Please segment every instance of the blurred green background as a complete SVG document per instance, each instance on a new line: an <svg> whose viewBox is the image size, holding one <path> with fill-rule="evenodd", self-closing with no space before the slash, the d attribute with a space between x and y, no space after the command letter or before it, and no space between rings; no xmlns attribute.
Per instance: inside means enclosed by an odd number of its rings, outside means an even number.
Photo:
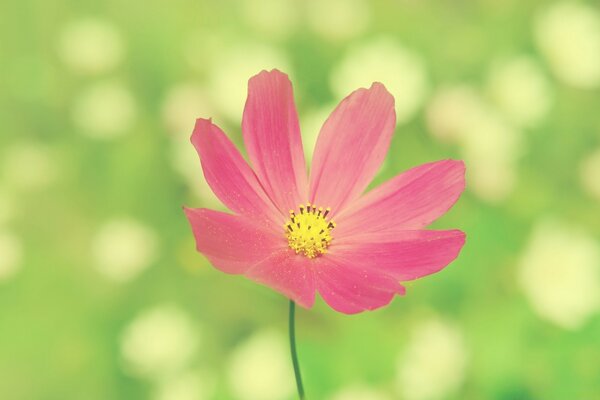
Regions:
<svg viewBox="0 0 600 400"><path fill-rule="evenodd" d="M416 164L443 158L462 158L467 162L468 188L459 203L434 226L466 230L469 240L458 260L440 273L409 284L407 295L381 310L354 316L338 315L319 300L313 310L298 310L299 352L309 399L341 400L530 399L599 399L600 395L600 12L596 2L359 0L129 1L1 1L0 7L0 396L3 400L126 399L181 400L223 399L275 400L295 398L286 339L287 300L251 281L218 273L194 249L193 238L180 206L221 208L204 181L196 155L188 140L196 117L211 117L240 145L240 119L248 78L262 69L280 68L292 77L308 158L321 123L339 100L354 89L378 79L396 96L398 127L384 167L376 179L375 185Z"/></svg>

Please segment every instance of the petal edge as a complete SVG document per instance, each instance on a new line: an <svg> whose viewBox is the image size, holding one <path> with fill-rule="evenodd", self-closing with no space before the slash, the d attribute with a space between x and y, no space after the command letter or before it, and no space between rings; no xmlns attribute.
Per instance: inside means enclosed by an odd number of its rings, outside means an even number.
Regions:
<svg viewBox="0 0 600 400"><path fill-rule="evenodd" d="M321 206L332 208L332 216L342 211L345 205L359 196L370 182L383 162L389 147L395 126L394 98L381 83L374 83L369 89L358 89L342 100L323 125L317 140L310 176L310 201Z"/></svg>
<svg viewBox="0 0 600 400"><path fill-rule="evenodd" d="M389 180L366 194L351 204L336 220L338 227L335 232L341 237L368 232L375 232L380 230L397 231L423 228L447 212L456 202L464 190L465 186L465 166L463 161L449 160L442 160L421 165L410 169Z"/></svg>
<svg viewBox="0 0 600 400"><path fill-rule="evenodd" d="M287 75L275 69L271 71L263 71L250 79L248 85L248 95L244 110L242 122L242 131L248 155L258 178L268 195L283 214L287 215L287 211L306 201L308 188L304 155L297 112L294 101L292 85Z"/></svg>
<svg viewBox="0 0 600 400"><path fill-rule="evenodd" d="M236 213L279 225L285 220L283 215L277 210L260 185L255 175L232 142L219 127L212 123L210 119L199 118L196 122L194 130L190 140L196 149L200 158L203 172L207 182L217 197L231 210Z"/></svg>
<svg viewBox="0 0 600 400"><path fill-rule="evenodd" d="M190 224L196 241L197 250L209 259L216 268L226 273L233 274L243 274L254 265L262 261L287 244L284 239L265 229L257 227L255 223L243 217L207 209L183 208Z"/></svg>

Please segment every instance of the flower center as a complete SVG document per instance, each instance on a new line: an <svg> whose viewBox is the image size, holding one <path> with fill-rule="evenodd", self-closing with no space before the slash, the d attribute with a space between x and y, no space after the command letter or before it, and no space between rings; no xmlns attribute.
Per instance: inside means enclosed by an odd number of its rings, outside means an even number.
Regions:
<svg viewBox="0 0 600 400"><path fill-rule="evenodd" d="M285 233L288 240L289 247L298 254L302 253L309 258L314 258L320 254L324 254L332 239L331 232L336 226L334 222L326 219L330 211L330 207L324 210L322 207L317 208L314 204L299 205L299 212L297 215L294 210L290 210L290 218L285 225Z"/></svg>

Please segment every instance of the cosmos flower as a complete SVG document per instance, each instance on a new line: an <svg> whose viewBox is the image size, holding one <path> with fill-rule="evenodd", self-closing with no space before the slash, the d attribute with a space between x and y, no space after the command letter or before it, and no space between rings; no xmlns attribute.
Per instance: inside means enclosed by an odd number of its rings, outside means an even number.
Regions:
<svg viewBox="0 0 600 400"><path fill-rule="evenodd" d="M464 189L464 162L448 160L429 163L408 170L367 193L363 193L381 165L388 150L395 126L394 99L381 83L373 83L369 89L358 89L341 102L322 127L315 149L310 176L307 176L299 124L290 81L286 74L273 70L262 72L250 79L242 124L243 136L251 167L224 133L208 119L198 119L191 140L199 154L205 177L214 192L233 214L204 209L185 208L199 250L217 269L230 274L242 274L281 293L307 309L313 305L317 291L334 310L350 314L385 306L398 294L405 294L405 289L400 283L438 272L456 258L465 241L465 234L458 230L428 230L422 229L446 212L457 200Z"/></svg>

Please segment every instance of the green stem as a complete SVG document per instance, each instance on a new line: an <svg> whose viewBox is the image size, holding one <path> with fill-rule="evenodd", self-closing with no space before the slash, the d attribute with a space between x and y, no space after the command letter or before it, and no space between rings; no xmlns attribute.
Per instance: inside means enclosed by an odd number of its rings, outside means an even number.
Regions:
<svg viewBox="0 0 600 400"><path fill-rule="evenodd" d="M302 382L300 368L296 349L295 330L295 305L294 301L290 300L289 311L289 334L291 354L292 360L295 376L298 394L300 400L304 400L305 396L303 387Z"/></svg>

